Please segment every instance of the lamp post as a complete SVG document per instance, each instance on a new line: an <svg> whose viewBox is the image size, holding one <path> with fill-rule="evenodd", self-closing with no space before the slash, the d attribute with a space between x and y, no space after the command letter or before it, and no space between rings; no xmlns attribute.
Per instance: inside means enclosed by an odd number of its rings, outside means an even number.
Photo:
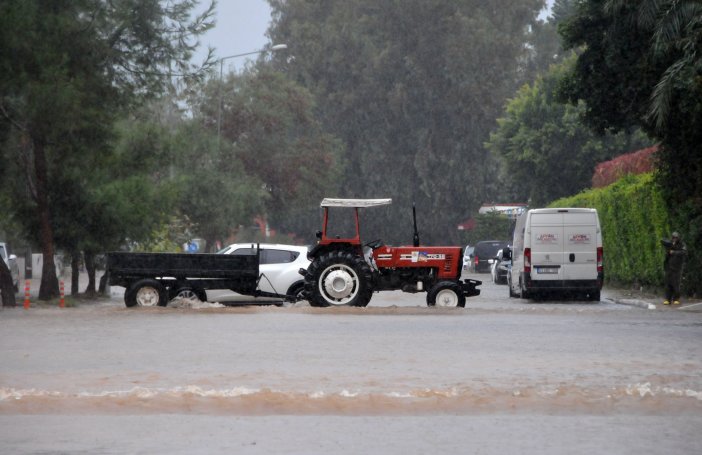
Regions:
<svg viewBox="0 0 702 455"><path fill-rule="evenodd" d="M226 56L219 59L220 65L218 97L218 108L217 131L217 148L220 148L221 127L222 111L222 92L223 68L223 64L225 60L251 55L263 53L268 51L267 49L263 49L239 54ZM276 44L271 47L270 51L275 51L287 49L287 44Z"/></svg>

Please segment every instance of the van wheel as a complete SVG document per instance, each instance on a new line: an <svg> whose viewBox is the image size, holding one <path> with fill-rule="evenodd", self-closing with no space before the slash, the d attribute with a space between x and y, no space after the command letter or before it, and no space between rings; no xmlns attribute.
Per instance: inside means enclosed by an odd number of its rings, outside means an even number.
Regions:
<svg viewBox="0 0 702 455"><path fill-rule="evenodd" d="M522 283L520 280L519 293L519 298L523 299L527 299L531 298L531 294L525 289L524 288Z"/></svg>
<svg viewBox="0 0 702 455"><path fill-rule="evenodd" d="M600 290L594 290L589 292L589 300L592 301L599 302L601 298L601 294Z"/></svg>
<svg viewBox="0 0 702 455"><path fill-rule="evenodd" d="M515 298L519 296L515 293L513 291L511 282L508 281L507 285L509 292L509 297L511 298Z"/></svg>
<svg viewBox="0 0 702 455"><path fill-rule="evenodd" d="M134 283L126 290L124 299L127 307L144 306L166 306L168 302L166 290L162 284L156 280L152 279L142 279Z"/></svg>

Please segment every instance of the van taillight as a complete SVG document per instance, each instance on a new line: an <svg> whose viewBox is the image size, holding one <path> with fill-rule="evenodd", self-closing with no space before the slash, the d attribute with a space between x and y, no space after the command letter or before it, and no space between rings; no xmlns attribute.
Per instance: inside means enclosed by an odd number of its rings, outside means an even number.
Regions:
<svg viewBox="0 0 702 455"><path fill-rule="evenodd" d="M530 273L531 271L531 252L530 248L525 248L524 251L524 273Z"/></svg>
<svg viewBox="0 0 702 455"><path fill-rule="evenodd" d="M603 247L598 247L597 250L597 271L598 273L603 271Z"/></svg>
<svg viewBox="0 0 702 455"><path fill-rule="evenodd" d="M476 254L476 256L474 256L474 264L477 266L479 263L479 258Z"/></svg>

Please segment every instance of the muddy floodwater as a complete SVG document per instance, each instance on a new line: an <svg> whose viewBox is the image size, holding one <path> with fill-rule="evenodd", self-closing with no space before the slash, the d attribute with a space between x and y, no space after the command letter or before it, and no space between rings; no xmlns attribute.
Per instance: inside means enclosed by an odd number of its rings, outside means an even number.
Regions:
<svg viewBox="0 0 702 455"><path fill-rule="evenodd" d="M368 308L312 308L303 303L285 307L125 308L120 298L68 309L6 309L0 312L0 452L5 453L410 453L702 453L702 313L655 311L603 302L534 302L509 299L505 287L484 283L482 296L469 298L465 309L426 308L424 294L376 293Z"/></svg>

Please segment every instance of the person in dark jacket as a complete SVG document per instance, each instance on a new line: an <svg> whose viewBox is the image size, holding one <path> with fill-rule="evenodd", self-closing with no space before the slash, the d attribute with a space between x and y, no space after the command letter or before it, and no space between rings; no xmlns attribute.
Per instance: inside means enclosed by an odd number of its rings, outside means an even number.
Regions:
<svg viewBox="0 0 702 455"><path fill-rule="evenodd" d="M681 240L680 236L677 232L673 232L671 236L671 242L663 242L666 249L666 254L664 263L665 277L665 305L672 303L676 305L680 304L680 295L681 281L684 263L687 252L685 244Z"/></svg>

